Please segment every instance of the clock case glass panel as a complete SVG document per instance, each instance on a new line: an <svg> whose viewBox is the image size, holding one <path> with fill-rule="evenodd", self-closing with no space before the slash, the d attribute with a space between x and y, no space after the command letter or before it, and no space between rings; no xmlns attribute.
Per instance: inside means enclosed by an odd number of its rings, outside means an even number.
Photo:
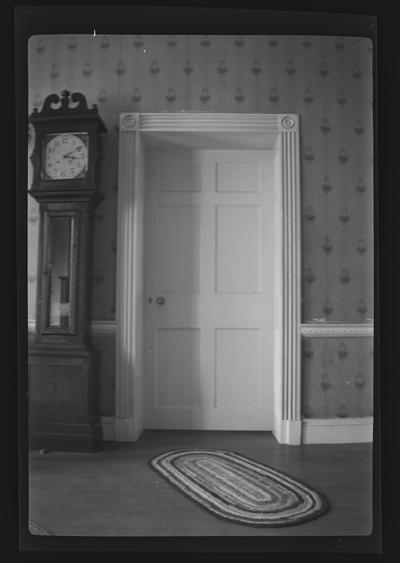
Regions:
<svg viewBox="0 0 400 563"><path fill-rule="evenodd" d="M88 171L87 166L89 154L89 138L87 132L74 132L68 131L48 134L46 134L42 142L42 152L41 179L52 181L58 180L62 181L82 179L86 178ZM83 144L86 148L86 163L82 170L77 175L67 175L63 177L62 173L59 175L48 175L48 168L52 163L47 166L48 156L47 147L52 140L60 137L60 143L63 144L63 138L65 139L73 137L77 137ZM61 154L62 159L65 155ZM57 144L58 140L55 141Z"/></svg>
<svg viewBox="0 0 400 563"><path fill-rule="evenodd" d="M46 208L43 214L43 270L41 279L40 322L42 334L76 334L76 317L77 297L76 293L78 280L78 262L79 228L80 214L79 210L62 209L62 205L57 209Z"/></svg>

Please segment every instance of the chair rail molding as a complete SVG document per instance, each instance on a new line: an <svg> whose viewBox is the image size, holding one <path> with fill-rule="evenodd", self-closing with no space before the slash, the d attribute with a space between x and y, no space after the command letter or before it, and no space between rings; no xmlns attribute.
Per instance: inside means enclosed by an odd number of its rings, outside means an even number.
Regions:
<svg viewBox="0 0 400 563"><path fill-rule="evenodd" d="M324 337L328 338L333 337L372 337L374 334L374 327L373 323L331 323L327 324L307 323L302 323L300 329L301 335L308 337Z"/></svg>
<svg viewBox="0 0 400 563"><path fill-rule="evenodd" d="M117 314L116 347L116 383L115 424L116 440L133 441L140 435L142 424L134 406L142 393L143 376L135 363L135 332L137 328L137 293L138 281L135 277L135 265L138 258L136 223L138 215L134 194L140 189L139 184L144 181L141 169L145 156L147 144L154 147L154 143L168 143L173 139L188 148L209 148L212 137L214 148L229 148L274 150L277 181L275 189L275 208L277 244L277 269L274 292L276 298L274 319L275 333L281 335L276 341L275 353L276 357L274 407L274 433L280 443L300 444L302 427L300 410L301 346L300 324L301 320L300 262L301 240L300 217L300 172L299 119L297 114L225 114L185 111L177 113L120 113L119 126L118 216L117 221L117 284L116 308Z"/></svg>
<svg viewBox="0 0 400 563"><path fill-rule="evenodd" d="M90 324L92 334L115 335L116 329L116 321L112 320L92 320ZM36 328L36 322L35 318L28 318L28 332L34 332Z"/></svg>

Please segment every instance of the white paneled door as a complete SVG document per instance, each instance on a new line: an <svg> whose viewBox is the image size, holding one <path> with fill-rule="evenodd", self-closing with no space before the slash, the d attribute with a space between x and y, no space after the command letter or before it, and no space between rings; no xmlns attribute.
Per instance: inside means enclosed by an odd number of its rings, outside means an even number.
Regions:
<svg viewBox="0 0 400 563"><path fill-rule="evenodd" d="M227 150L157 150L147 150L146 193L145 273L145 428L247 430L271 430L273 417L272 358L273 272L273 151Z"/></svg>

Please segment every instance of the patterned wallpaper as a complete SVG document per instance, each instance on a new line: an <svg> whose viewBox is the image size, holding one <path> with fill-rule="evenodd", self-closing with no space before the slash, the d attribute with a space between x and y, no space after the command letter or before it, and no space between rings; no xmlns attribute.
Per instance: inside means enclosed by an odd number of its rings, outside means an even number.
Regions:
<svg viewBox="0 0 400 563"><path fill-rule="evenodd" d="M100 190L105 198L95 212L94 262L92 276L92 307L94 320L111 320L115 318L115 291L118 115L121 111L153 112L172 111L299 113L301 122L302 230L303 322L365 322L373 318L373 159L372 118L372 44L369 39L353 37L293 36L128 36L55 35L31 37L28 46L29 68L29 113L41 104L49 93L60 93L64 88L84 93L90 105L96 103L109 132L103 138L103 153ZM29 316L34 317L34 295L36 278L37 206L29 197L28 238Z"/></svg>
<svg viewBox="0 0 400 563"><path fill-rule="evenodd" d="M348 338L303 338L302 393L302 413L304 417L309 418L363 417L373 415L373 345L372 338L364 337L352 337Z"/></svg>

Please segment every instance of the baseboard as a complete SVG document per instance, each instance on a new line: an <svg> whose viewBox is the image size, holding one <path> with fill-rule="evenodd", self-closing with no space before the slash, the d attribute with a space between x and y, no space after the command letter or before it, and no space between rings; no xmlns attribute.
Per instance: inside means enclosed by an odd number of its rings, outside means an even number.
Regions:
<svg viewBox="0 0 400 563"><path fill-rule="evenodd" d="M368 417L350 418L318 419L303 419L302 440L303 444L354 443L373 442L373 417L369 416Z"/></svg>
<svg viewBox="0 0 400 563"><path fill-rule="evenodd" d="M138 427L137 420L131 417L122 417L124 418L114 417L115 441L122 442L133 442L137 440L140 436L143 428Z"/></svg>
<svg viewBox="0 0 400 563"><path fill-rule="evenodd" d="M54 421L50 419L45 420L35 417L30 417L29 424L29 444L32 449L44 449L66 451L80 451L84 452L95 451L102 441L102 430L100 418L88 419L83 422Z"/></svg>
<svg viewBox="0 0 400 563"><path fill-rule="evenodd" d="M141 433L141 430L136 428L136 425L134 420L130 418L124 418L120 419L112 416L101 416L101 421L103 432L103 441L136 441L139 437Z"/></svg>
<svg viewBox="0 0 400 563"><path fill-rule="evenodd" d="M103 441L115 441L115 422L114 417L110 416L103 416L105 417L101 417L101 421L103 433Z"/></svg>
<svg viewBox="0 0 400 563"><path fill-rule="evenodd" d="M282 444L293 445L301 445L301 432L302 426L300 420L279 420L275 422L276 426L273 431L273 434L276 439L278 443Z"/></svg>

